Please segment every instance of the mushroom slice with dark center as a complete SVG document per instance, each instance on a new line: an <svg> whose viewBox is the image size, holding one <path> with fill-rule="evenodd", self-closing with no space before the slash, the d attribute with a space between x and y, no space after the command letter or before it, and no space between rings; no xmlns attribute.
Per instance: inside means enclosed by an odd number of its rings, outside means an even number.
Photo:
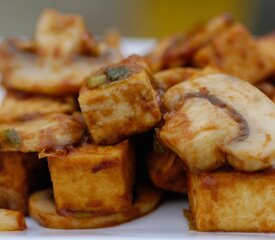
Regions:
<svg viewBox="0 0 275 240"><path fill-rule="evenodd" d="M190 79L169 89L165 94L163 98L164 105L168 111L165 117L165 124L158 132L160 140L180 156L190 170L212 170L218 168L227 160L234 168L246 171L254 171L266 168L272 165L275 155L274 139L275 137L275 109L273 103L261 92L258 89L246 82L228 75L217 73Z"/></svg>

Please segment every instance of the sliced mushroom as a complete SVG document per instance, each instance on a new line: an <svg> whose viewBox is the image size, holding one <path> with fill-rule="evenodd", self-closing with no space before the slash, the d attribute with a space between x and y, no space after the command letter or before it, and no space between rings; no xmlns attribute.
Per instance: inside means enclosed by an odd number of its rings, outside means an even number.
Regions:
<svg viewBox="0 0 275 240"><path fill-rule="evenodd" d="M136 194L136 198L131 208L123 212L102 216L93 216L86 212L79 213L74 216L62 216L57 213L54 203L53 195L50 189L42 191L37 192L32 195L29 200L29 211L31 216L41 225L48 228L67 229L75 229L100 228L113 226L121 224L130 221L147 214L154 210L158 205L161 199L161 192L155 188L146 184L139 184L137 188Z"/></svg>
<svg viewBox="0 0 275 240"><path fill-rule="evenodd" d="M3 151L39 152L50 150L61 149L71 145L76 144L80 141L84 133L85 129L84 125L79 118L79 113L76 113L72 116L64 114L59 114L58 113L39 117L29 121L21 122L4 123L0 125L0 150Z"/></svg>
<svg viewBox="0 0 275 240"><path fill-rule="evenodd" d="M234 77L220 73L216 73L191 79L173 87L166 92L163 99L164 105L168 111L164 117L165 122L161 129L158 131L159 137L163 144L170 148L182 158L189 169L194 170L212 170L218 168L227 161L235 168L246 171L254 171L267 168L271 166L275 159L275 107L271 100L266 97L263 93L253 86L246 82Z"/></svg>
<svg viewBox="0 0 275 240"><path fill-rule="evenodd" d="M28 120L34 118L38 116L45 115L53 113L71 113L76 110L76 102L73 97L59 98L51 98L43 96L28 96L16 94L8 93L4 98L2 104L0 104L0 122L7 122L24 120Z"/></svg>
<svg viewBox="0 0 275 240"><path fill-rule="evenodd" d="M101 55L97 57L87 56L76 56L72 59L64 62L57 59L42 58L34 53L33 52L23 51L19 48L16 42L12 41L7 41L1 44L0 53L0 69L3 76L3 84L6 88L30 93L34 93L52 95L56 95L77 94L86 76L106 65L112 63L119 61L121 59L121 55L118 50L106 46L106 44L101 44L100 46L102 50Z"/></svg>

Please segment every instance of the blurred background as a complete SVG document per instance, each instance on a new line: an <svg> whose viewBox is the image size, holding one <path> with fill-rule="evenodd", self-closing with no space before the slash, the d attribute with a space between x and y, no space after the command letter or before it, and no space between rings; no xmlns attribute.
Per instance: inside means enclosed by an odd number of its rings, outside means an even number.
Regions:
<svg viewBox="0 0 275 240"><path fill-rule="evenodd" d="M275 4L275 0L193 0L189 1L181 0L42 0L0 0L0 36L28 35L32 35L34 30L36 20L40 13L45 8L55 8L63 12L77 13L83 15L93 33L97 34L101 34L108 28L113 27L118 28L123 35L133 37L161 37L180 30L187 30L195 24L198 24L222 12L229 12L238 20L242 21L255 34L263 34L275 29L275 13L274 15Z"/></svg>

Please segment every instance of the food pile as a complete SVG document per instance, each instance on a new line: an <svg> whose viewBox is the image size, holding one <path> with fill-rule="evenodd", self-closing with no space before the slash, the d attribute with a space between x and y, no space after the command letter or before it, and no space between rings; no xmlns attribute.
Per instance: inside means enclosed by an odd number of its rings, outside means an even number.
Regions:
<svg viewBox="0 0 275 240"><path fill-rule="evenodd" d="M164 194L170 192L188 195L192 225L198 231L275 232L275 203L272 198L275 193L275 174L273 167L275 160L275 89L274 85L275 71L275 34L258 37L253 36L245 26L235 21L227 14L221 15L187 33L178 33L159 40L155 47L145 56L132 55L124 59L119 49L119 36L111 31L99 39L92 35L81 16L65 14L50 9L44 11L37 22L34 39L5 39L0 45L0 69L2 76L2 85L6 92L0 111L0 230L22 230L26 228L24 215L28 214L44 227L66 229L97 228L118 225L150 213L159 205Z"/></svg>

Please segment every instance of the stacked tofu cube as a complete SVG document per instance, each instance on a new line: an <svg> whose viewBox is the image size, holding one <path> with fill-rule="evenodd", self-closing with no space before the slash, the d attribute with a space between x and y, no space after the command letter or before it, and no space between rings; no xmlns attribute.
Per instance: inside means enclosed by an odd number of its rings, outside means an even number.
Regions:
<svg viewBox="0 0 275 240"><path fill-rule="evenodd" d="M49 168L53 185L56 207L60 214L76 216L82 212L85 212L97 216L127 211L132 205L135 162L134 148L130 137L138 133L141 133L152 128L160 121L161 115L156 94L151 84L149 69L144 61L139 56L132 56L119 63L100 70L87 78L80 92L79 101L80 107L91 137L91 142L76 147L67 154L63 155L56 155L48 157Z"/></svg>

